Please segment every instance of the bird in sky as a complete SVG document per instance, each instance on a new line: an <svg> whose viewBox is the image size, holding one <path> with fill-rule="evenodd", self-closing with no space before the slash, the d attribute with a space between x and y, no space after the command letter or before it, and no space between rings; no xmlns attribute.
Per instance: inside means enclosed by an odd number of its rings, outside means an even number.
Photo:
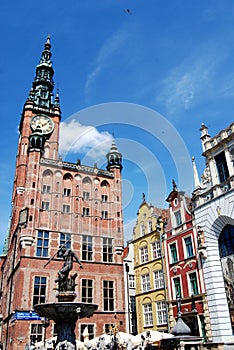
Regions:
<svg viewBox="0 0 234 350"><path fill-rule="evenodd" d="M124 12L126 12L128 14L132 15L132 11L129 9L125 9Z"/></svg>

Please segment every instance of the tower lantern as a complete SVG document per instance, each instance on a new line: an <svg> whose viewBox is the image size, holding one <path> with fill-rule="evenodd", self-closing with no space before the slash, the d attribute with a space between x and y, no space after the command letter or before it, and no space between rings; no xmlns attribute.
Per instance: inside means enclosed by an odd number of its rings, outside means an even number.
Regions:
<svg viewBox="0 0 234 350"><path fill-rule="evenodd" d="M123 166L122 165L122 155L118 150L117 146L116 145L114 140L110 149L111 150L107 153L106 158L107 156L107 170L109 171L113 168L119 168L121 172Z"/></svg>

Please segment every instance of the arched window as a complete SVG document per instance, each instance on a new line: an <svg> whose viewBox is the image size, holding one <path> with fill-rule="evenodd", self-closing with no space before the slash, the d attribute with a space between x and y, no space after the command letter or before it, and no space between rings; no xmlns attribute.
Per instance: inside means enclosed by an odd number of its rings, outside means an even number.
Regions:
<svg viewBox="0 0 234 350"><path fill-rule="evenodd" d="M220 235L219 240L219 248L220 258L222 258L230 255L234 255L234 226L228 225L226 226L225 226Z"/></svg>

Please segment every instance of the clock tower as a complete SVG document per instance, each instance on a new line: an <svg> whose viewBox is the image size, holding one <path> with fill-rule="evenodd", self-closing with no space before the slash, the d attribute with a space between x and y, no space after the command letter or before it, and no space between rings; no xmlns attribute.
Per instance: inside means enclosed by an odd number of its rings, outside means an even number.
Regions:
<svg viewBox="0 0 234 350"><path fill-rule="evenodd" d="M123 249L124 242L122 204L122 156L114 141L107 155L107 169L98 169L96 162L93 167L84 165L79 162L72 163L64 160L58 155L61 114L58 92L53 96L54 83L53 79L54 71L52 66L50 36L46 41L30 92L23 108L19 129L19 139L16 160L16 167L13 187L11 220L5 254L1 260L0 302L2 318L0 326L0 341L6 350L24 350L29 344L36 343L56 335L56 324L40 318L34 311L34 305L49 302L57 302L57 273L61 268L63 262L57 253L61 246L71 249L80 257L84 269L78 271L75 263L73 274L77 273L77 301L98 304L98 309L92 317L82 319L76 329L76 338L81 340L84 329L88 328L90 339L106 332L118 321L119 331L125 331L126 319L125 311Z"/></svg>
<svg viewBox="0 0 234 350"><path fill-rule="evenodd" d="M40 61L36 68L36 74L28 97L24 105L19 128L20 133L16 163L16 170L13 191L13 195L14 205L12 211L11 231L15 229L18 224L19 216L19 209L26 205L29 209L28 215L32 216L30 212L30 203L35 203L31 197L31 188L35 193L35 197L37 192L39 184L39 165L41 157L53 160L58 160L59 134L59 129L61 117L61 112L59 102L59 96L57 91L55 98L53 94L54 84L53 80L54 70L52 66L50 37L48 35ZM30 198L26 199L30 190ZM30 179L34 179L33 183Z"/></svg>

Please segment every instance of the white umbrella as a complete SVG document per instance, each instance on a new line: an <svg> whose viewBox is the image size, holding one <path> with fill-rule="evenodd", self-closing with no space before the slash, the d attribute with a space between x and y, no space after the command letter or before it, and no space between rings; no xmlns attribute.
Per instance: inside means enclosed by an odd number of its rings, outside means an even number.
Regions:
<svg viewBox="0 0 234 350"><path fill-rule="evenodd" d="M134 337L132 341L134 345L138 345L142 343L144 340L144 339L150 342L151 343L159 341L163 339L164 338L169 338L173 337L173 335L166 333L161 332L153 330L150 330L150 331L145 331L141 333L140 333L135 336ZM149 332L149 336L148 338L147 334Z"/></svg>
<svg viewBox="0 0 234 350"><path fill-rule="evenodd" d="M76 340L76 345L77 349L83 349L84 347L84 342L80 341L81 340Z"/></svg>
<svg viewBox="0 0 234 350"><path fill-rule="evenodd" d="M96 343L100 342L101 337L102 339L105 343L105 344L109 344L111 341L111 336L109 334L103 333L105 334L101 334L101 335L89 340L89 343L93 345L98 344Z"/></svg>
<svg viewBox="0 0 234 350"><path fill-rule="evenodd" d="M117 340L122 344L126 342L130 342L129 341L133 342L134 336L128 333L122 332L121 331L117 333L116 336Z"/></svg>

